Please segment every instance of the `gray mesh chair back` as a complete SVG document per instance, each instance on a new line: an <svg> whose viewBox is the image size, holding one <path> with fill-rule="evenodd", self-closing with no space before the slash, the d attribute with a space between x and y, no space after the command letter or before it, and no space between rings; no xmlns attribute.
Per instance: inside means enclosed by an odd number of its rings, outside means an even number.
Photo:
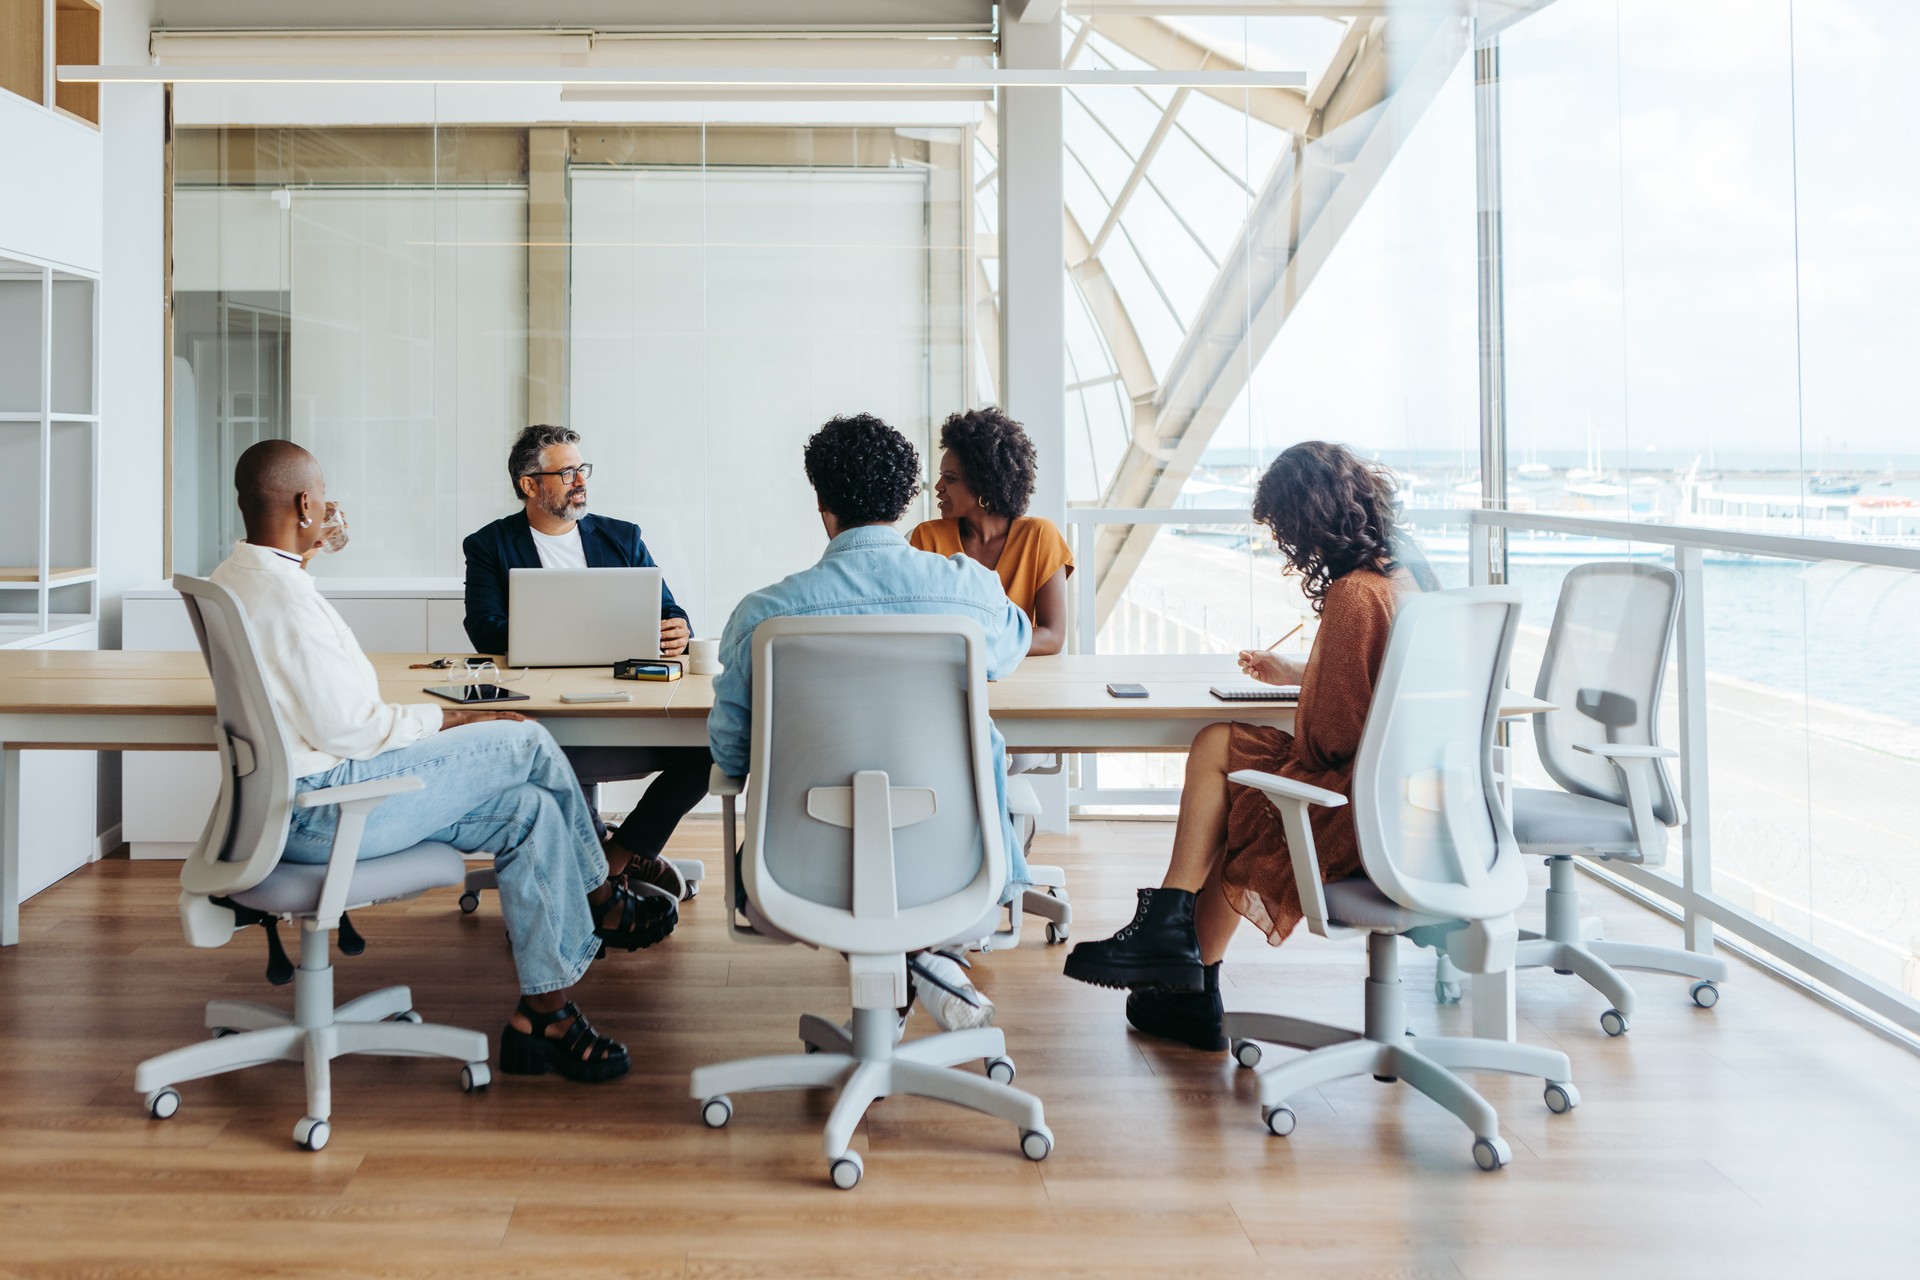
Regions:
<svg viewBox="0 0 1920 1280"><path fill-rule="evenodd" d="M1006 877L986 705L983 631L969 619L940 616L861 615L770 620L757 628L754 646L754 724L744 877L748 896L775 927L812 943L860 950L909 949L945 940L991 911ZM855 831L848 821L853 781L862 772L885 773L892 796L892 898L879 906L901 926L922 911L932 932L914 942L876 918L853 928L856 912ZM835 941L819 932L835 919L849 926Z"/></svg>
<svg viewBox="0 0 1920 1280"><path fill-rule="evenodd" d="M1506 814L1494 788L1490 754L1521 604L1517 588L1480 588L1427 594L1405 601L1397 614L1356 761L1351 799L1366 876L1400 906L1432 915L1471 921L1509 914L1525 900L1526 882Z"/></svg>
<svg viewBox="0 0 1920 1280"><path fill-rule="evenodd" d="M1679 608L1680 584L1677 574L1663 567L1624 561L1582 564L1571 571L1563 583L1535 693L1558 708L1533 717L1538 753L1547 772L1564 790L1622 806L1629 802L1617 768L1605 758L1575 749L1579 744L1657 745L1658 707ZM1653 814L1662 824L1673 826L1681 811L1664 762L1655 760Z"/></svg>
<svg viewBox="0 0 1920 1280"><path fill-rule="evenodd" d="M172 585L181 592L215 688L216 742L221 764L218 795L207 825L182 874L182 886L188 893L208 895L232 894L258 885L274 868L284 848L292 810L294 784L288 740L272 709L245 609L228 590L208 580L176 574Z"/></svg>

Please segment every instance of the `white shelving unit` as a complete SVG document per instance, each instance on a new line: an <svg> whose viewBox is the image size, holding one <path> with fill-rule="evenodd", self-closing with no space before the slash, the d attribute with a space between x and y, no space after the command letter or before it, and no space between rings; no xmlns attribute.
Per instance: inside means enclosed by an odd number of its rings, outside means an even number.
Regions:
<svg viewBox="0 0 1920 1280"><path fill-rule="evenodd" d="M98 642L99 287L98 276L8 253L0 255L0 476L9 500L0 504L0 649L94 649ZM100 854L96 805L97 755L91 752L26 752L21 761L21 893L29 897Z"/></svg>
<svg viewBox="0 0 1920 1280"><path fill-rule="evenodd" d="M41 643L62 633L95 627L98 618L99 294L98 277L13 257L0 257L0 471L14 500L0 506L0 646Z"/></svg>

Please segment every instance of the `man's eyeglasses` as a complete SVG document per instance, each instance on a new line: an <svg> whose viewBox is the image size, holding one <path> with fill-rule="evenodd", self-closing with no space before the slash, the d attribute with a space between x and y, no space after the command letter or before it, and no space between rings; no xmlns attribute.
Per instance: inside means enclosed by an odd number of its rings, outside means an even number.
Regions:
<svg viewBox="0 0 1920 1280"><path fill-rule="evenodd" d="M524 474L531 476L552 476L560 478L564 485L571 486L576 479L583 480L590 478L593 470L593 463L583 463L578 465L551 471L537 471Z"/></svg>

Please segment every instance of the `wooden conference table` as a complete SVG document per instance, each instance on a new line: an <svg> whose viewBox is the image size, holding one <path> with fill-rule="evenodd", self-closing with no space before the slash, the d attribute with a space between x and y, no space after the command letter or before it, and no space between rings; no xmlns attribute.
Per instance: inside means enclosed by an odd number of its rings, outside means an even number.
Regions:
<svg viewBox="0 0 1920 1280"><path fill-rule="evenodd" d="M21 750L212 750L213 692L198 652L0 650L0 947L18 943ZM1061 655L1026 659L1013 675L989 686L990 710L1010 749L1031 752L1123 752L1184 751L1200 728L1225 718L1292 729L1293 706L1273 703L1224 703L1209 694L1211 684L1244 684L1230 655ZM713 680L693 675L674 682L617 681L602 668L532 670L509 678L510 687L530 697L506 706L539 719L562 745L705 745ZM443 681L442 672L408 669L437 655L372 654L384 697L393 702L433 702L423 687ZM1475 984L1475 1034L1513 1035L1511 976ZM617 690L632 695L629 702L562 704L560 694ZM1105 691L1109 681L1142 682L1150 692L1146 699L1115 699ZM1535 700L1512 694L1509 715L1541 709Z"/></svg>

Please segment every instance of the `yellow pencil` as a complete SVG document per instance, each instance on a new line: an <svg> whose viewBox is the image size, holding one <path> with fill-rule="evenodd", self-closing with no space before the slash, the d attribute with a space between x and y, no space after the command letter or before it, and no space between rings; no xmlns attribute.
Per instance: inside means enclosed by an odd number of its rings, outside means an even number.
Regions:
<svg viewBox="0 0 1920 1280"><path fill-rule="evenodd" d="M1293 635L1301 631L1305 626L1304 620L1267 647L1265 651L1271 652L1275 648Z"/></svg>

